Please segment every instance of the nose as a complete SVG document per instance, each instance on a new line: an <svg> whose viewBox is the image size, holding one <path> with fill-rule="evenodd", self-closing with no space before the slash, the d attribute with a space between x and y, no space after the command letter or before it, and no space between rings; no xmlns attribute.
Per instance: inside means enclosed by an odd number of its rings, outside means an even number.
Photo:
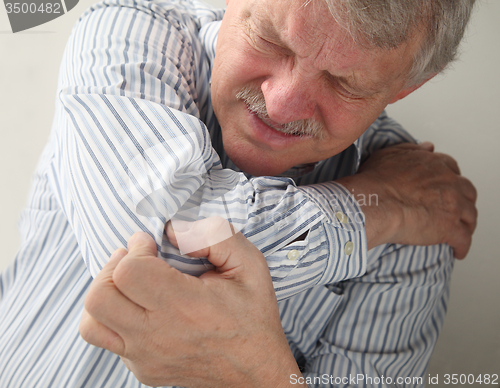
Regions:
<svg viewBox="0 0 500 388"><path fill-rule="evenodd" d="M313 118L316 108L316 104L314 100L313 82L300 74L287 73L281 73L270 77L263 81L261 85L261 89L265 99L267 111L270 118L274 121L283 124L294 121Z"/></svg>

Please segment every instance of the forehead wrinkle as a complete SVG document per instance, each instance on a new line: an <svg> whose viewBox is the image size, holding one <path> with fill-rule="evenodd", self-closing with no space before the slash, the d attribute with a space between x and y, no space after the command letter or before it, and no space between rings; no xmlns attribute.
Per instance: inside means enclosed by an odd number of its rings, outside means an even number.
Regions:
<svg viewBox="0 0 500 388"><path fill-rule="evenodd" d="M331 64L335 63L338 70L348 69L360 62L359 55L359 48L345 30L339 27L333 17L328 13L326 17L320 11L317 7L304 8L294 16L290 29L304 48L303 58L311 59L316 63L319 70L327 71L331 68Z"/></svg>
<svg viewBox="0 0 500 388"><path fill-rule="evenodd" d="M272 6L265 7L261 6L255 7L255 11L252 12L252 16L258 24L258 28L267 35L267 37L291 50L296 56L308 56L309 54L301 52L311 47L310 41L315 40L314 35L309 33L314 30L306 27L304 22L300 22L300 19L307 20L296 16L304 11L302 4L297 11L290 9L285 13L280 10L273 12ZM310 40L309 42L304 35L310 35ZM290 4L290 8L294 8L294 4ZM299 18L299 26L296 25Z"/></svg>
<svg viewBox="0 0 500 388"><path fill-rule="evenodd" d="M387 88L389 78L400 77L405 74L406 69L397 65L398 62L404 61L407 56L411 55L410 44L404 43L393 50L389 50L380 48L372 49L368 49L360 46L348 36L341 34L336 34L337 38L333 37L331 46L325 46L324 51L323 59L326 70L339 79L343 79L362 91L373 92L381 92ZM390 58L389 61L384 61L385 58Z"/></svg>
<svg viewBox="0 0 500 388"><path fill-rule="evenodd" d="M272 12L271 7L256 7L255 11L252 12L252 16L255 18L258 23L258 28L268 34L270 38L277 40L278 42L285 43L281 36L281 33L284 32L282 27L277 24L279 24L276 17L276 13Z"/></svg>
<svg viewBox="0 0 500 388"><path fill-rule="evenodd" d="M301 65L302 70L328 73L339 80L343 81L349 86L361 92L372 93L379 92L385 89L387 79L385 69L379 67L379 50L369 50L359 46L347 32L337 24L335 20L329 13L325 15L318 5L305 7L301 4L298 8L296 2L291 0L290 7L285 10L273 7L277 3L266 3L253 8L252 13L258 29L264 33L268 38L291 51Z"/></svg>
<svg viewBox="0 0 500 388"><path fill-rule="evenodd" d="M291 29L293 31L298 31L293 34L303 45L306 51L298 58L304 67L311 68L321 72L327 73L359 92L373 93L372 89L367 87L357 79L355 66L362 61L357 52L358 47L342 29L335 29L331 23L335 23L333 18L328 20L322 19L316 20L316 13L313 18L309 19L310 15L301 15L296 17ZM309 28L308 24L314 25L316 27ZM304 36L303 31L307 31L307 36ZM318 42L317 46L310 42ZM327 32L325 26L330 27Z"/></svg>

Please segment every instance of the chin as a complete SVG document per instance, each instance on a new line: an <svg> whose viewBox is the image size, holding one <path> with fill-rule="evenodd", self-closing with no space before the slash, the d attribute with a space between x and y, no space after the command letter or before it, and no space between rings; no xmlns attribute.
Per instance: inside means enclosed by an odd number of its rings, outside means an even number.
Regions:
<svg viewBox="0 0 500 388"><path fill-rule="evenodd" d="M231 159L238 168L244 172L253 176L272 176L277 175L287 170L285 169L282 170L269 165L270 164L255 163L247 161L242 161Z"/></svg>
<svg viewBox="0 0 500 388"><path fill-rule="evenodd" d="M258 152L232 152L229 150L225 151L233 163L242 171L253 176L273 176L278 175L283 172L292 167L293 166L284 166L283 163L277 163L271 159L268 155L261 157Z"/></svg>
<svg viewBox="0 0 500 388"><path fill-rule="evenodd" d="M247 129L243 126L238 126L230 123L231 131L225 131L221 123L223 145L226 153L233 163L242 171L253 176L277 176L300 162L291 156L291 151L294 147L291 145L285 149L275 149L264 141L255 140L252 135L252 131Z"/></svg>

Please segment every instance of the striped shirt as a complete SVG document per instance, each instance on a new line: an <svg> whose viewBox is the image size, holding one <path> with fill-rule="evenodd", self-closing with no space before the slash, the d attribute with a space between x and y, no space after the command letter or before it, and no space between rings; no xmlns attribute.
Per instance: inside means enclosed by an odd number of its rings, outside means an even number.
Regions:
<svg viewBox="0 0 500 388"><path fill-rule="evenodd" d="M358 197L333 180L355 173L361 162L377 149L401 142L415 141L396 123L383 113L355 143L340 154L316 164L313 170L289 171L286 177L252 177L240 172L224 153L219 127L211 105L210 78L217 35L223 10L215 10L194 0L157 1L107 0L92 7L82 16L72 32L62 62L52 132L35 173L29 202L21 217L22 244L14 263L0 276L0 387L142 387L115 354L83 342L77 329L87 288L115 249L126 246L127 239L136 231L147 231L157 242L158 256L182 271L196 276L212 268L208 260L188 257L170 245L164 234L164 224L171 219L200 219L216 215L227 219L263 252L268 262L280 308L283 326L291 347L311 386L421 386L417 383L397 380L423 376L444 317L452 265L451 252L448 246L418 247L386 245L367 252L362 212L357 202L377 199ZM364 381L351 380L356 374L364 374Z"/></svg>

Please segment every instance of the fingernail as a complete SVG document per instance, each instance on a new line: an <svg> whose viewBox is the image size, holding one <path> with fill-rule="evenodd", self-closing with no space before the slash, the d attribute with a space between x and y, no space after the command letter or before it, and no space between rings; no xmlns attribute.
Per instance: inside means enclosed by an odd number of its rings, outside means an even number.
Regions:
<svg viewBox="0 0 500 388"><path fill-rule="evenodd" d="M424 141L426 142L422 142L418 144L420 146L425 148L434 147L434 144L428 141Z"/></svg>

